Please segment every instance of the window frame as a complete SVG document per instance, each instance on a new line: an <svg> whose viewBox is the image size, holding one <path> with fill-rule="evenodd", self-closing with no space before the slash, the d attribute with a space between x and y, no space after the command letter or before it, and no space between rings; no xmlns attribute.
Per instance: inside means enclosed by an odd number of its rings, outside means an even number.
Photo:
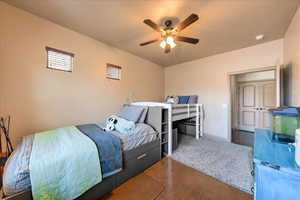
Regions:
<svg viewBox="0 0 300 200"><path fill-rule="evenodd" d="M108 63L106 65L106 78L108 79L117 80L121 80L121 77L122 67L114 64ZM118 69L120 73L119 74L119 78L115 78L111 77L108 76L107 71L109 67L117 68Z"/></svg>
<svg viewBox="0 0 300 200"><path fill-rule="evenodd" d="M47 46L45 47L47 54L47 64L46 68L53 70L55 70L65 72L73 72L74 60L74 58L75 54L73 53L61 50ZM70 70L66 70L54 68L49 67L49 51L51 51L67 55L71 57L72 61L72 65Z"/></svg>

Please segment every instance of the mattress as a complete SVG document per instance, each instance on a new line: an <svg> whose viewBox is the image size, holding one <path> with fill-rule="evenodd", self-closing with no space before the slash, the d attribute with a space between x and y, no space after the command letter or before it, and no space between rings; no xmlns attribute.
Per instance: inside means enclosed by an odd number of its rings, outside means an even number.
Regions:
<svg viewBox="0 0 300 200"><path fill-rule="evenodd" d="M3 193L7 196L21 192L30 190L31 188L29 169L29 163L32 145L33 140L33 136L27 136L23 138L22 142L16 150L15 150L6 163L3 176ZM123 134L116 131L111 131L110 133L115 135L119 137L121 141L123 151L128 151L137 147L144 144L149 143L156 140L158 136L156 131L150 126L146 124L142 123L138 123L136 126L135 131L129 134ZM99 123L98 126L100 127L104 127L104 123Z"/></svg>

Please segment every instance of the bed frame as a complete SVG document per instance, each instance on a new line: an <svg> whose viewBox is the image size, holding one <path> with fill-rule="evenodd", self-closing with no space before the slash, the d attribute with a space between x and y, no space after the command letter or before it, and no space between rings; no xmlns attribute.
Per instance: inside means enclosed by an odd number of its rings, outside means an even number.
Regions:
<svg viewBox="0 0 300 200"><path fill-rule="evenodd" d="M162 112L161 107L149 107L148 113L146 118L145 123L151 125L159 134L158 139L154 141L140 146L136 148L132 149L128 151L124 151L123 156L123 170L115 175L103 179L102 182L96 185L92 188L76 199L81 200L96 200L111 192L114 189L129 179L137 175L142 172L161 159L161 147L160 143L161 133L161 126ZM3 196L2 199L5 200L32 200L32 196L31 191L25 191L9 196Z"/></svg>
<svg viewBox="0 0 300 200"><path fill-rule="evenodd" d="M195 118L196 118L196 139L199 139L203 134L204 130L203 126L204 118L204 109L203 104L172 104L156 102L133 102L135 103L131 103L131 105L141 106L154 107L161 107L162 109L162 122L161 120L162 128L162 136L167 135L166 140L165 142L162 138L162 144L163 146L166 141L168 149L167 155L169 156L172 155L173 147L172 148L173 134L173 122L186 119Z"/></svg>

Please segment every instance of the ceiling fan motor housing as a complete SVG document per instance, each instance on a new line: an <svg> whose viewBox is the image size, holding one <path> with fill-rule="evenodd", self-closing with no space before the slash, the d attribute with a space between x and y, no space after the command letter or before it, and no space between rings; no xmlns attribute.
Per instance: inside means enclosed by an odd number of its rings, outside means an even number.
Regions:
<svg viewBox="0 0 300 200"><path fill-rule="evenodd" d="M165 23L164 23L167 28L170 28L172 25L172 20L166 20Z"/></svg>

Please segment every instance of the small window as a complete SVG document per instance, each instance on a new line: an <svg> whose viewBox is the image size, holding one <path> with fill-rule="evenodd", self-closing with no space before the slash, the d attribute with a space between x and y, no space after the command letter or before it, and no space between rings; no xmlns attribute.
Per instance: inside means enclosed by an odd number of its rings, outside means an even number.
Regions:
<svg viewBox="0 0 300 200"><path fill-rule="evenodd" d="M121 78L121 67L116 65L110 64L108 62L106 72L106 78L118 80L122 79Z"/></svg>
<svg viewBox="0 0 300 200"><path fill-rule="evenodd" d="M48 60L47 68L64 71L71 72L73 71L73 60L74 54L67 52L63 51L48 47L46 47L47 54Z"/></svg>

